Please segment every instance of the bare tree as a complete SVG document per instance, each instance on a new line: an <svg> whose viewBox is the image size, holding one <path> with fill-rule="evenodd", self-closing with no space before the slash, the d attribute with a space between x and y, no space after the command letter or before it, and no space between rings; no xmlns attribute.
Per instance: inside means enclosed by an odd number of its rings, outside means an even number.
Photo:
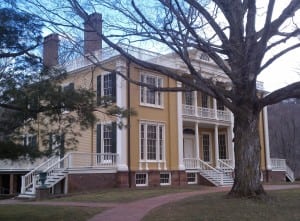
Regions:
<svg viewBox="0 0 300 221"><path fill-rule="evenodd" d="M69 0L62 3L54 3L47 8L42 0L29 0L27 4L33 4L37 13L46 21L57 30L65 30L71 27L80 29L77 17L89 23L89 14L96 11L106 14L104 22L107 33L98 33L107 45L117 50L129 60L145 68L157 71L180 82L192 90L201 91L223 102L234 113L235 177L234 184L229 194L233 196L255 196L266 195L260 180L260 146L258 128L259 114L265 106L273 104L288 98L300 97L300 82L294 83L267 95L263 98L258 92L256 86L256 79L262 71L278 58L290 51L300 47L299 41L291 41L291 44L284 44L280 50L274 50L278 46L290 41L299 35L300 30L296 23L296 13L300 8L300 0L290 0L277 16L274 11L278 2L274 0L264 1L266 5L257 5L263 1L235 0L230 1L210 0L153 0L147 1L111 0L87 0L83 1ZM117 44L119 42L130 44L148 40L171 50L184 62L189 73L189 78L160 65L138 59ZM191 51L199 51L207 53L232 82L231 89L217 83L214 78L208 79L204 77L201 71L193 64ZM179 88L155 88L156 90L169 91L182 91L185 87ZM268 56L271 52L274 56ZM58 11L63 8L63 12Z"/></svg>

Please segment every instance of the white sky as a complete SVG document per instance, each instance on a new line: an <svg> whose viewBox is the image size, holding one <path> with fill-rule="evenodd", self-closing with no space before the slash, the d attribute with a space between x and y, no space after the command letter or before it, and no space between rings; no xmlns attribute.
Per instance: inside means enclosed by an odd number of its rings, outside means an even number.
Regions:
<svg viewBox="0 0 300 221"><path fill-rule="evenodd" d="M300 81L300 49L296 49L284 55L278 59L262 72L258 79L259 80L264 82L264 86L266 90L270 92L287 85L296 81ZM277 17L290 1L286 0L277 0L275 4L274 15L272 16ZM294 22L300 27L300 12L297 12L295 16ZM269 1L258 1L256 3L261 4L262 10L266 10L262 6ZM300 38L299 36L298 42L300 42ZM297 41L293 41L294 44ZM260 7L258 4L258 9ZM279 47L277 50L281 48Z"/></svg>

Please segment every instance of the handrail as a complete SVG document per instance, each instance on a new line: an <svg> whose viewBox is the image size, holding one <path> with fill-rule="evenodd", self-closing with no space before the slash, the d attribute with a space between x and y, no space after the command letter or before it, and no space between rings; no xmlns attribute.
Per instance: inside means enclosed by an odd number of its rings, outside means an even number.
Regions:
<svg viewBox="0 0 300 221"><path fill-rule="evenodd" d="M21 186L21 193L25 193L26 189L28 189L30 187L35 185L35 179L36 173L37 171L41 171L44 166L49 167L49 165L53 164L53 162L58 160L56 156L52 156L52 157L48 159L48 160L41 164L37 167L32 170L28 173L23 176L22 175Z"/></svg>
<svg viewBox="0 0 300 221"><path fill-rule="evenodd" d="M294 182L295 180L294 173L292 169L286 164L286 173L291 182Z"/></svg>
<svg viewBox="0 0 300 221"><path fill-rule="evenodd" d="M222 168L227 169L234 170L233 166L229 164L224 160L222 159L218 159L218 164L219 162L220 169L224 169Z"/></svg>

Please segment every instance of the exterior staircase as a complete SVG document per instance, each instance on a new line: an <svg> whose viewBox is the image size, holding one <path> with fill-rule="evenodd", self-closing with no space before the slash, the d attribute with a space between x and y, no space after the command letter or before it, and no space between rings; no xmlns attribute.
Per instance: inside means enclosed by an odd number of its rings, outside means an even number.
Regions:
<svg viewBox="0 0 300 221"><path fill-rule="evenodd" d="M233 172L233 168L227 163L222 160L217 161L219 165L218 169L213 167L200 159L191 158L187 158L185 159L184 160L186 169L197 170L202 177L211 183L216 186L229 186L233 185L233 178L232 176Z"/></svg>
<svg viewBox="0 0 300 221"><path fill-rule="evenodd" d="M41 177L41 173L46 173L46 179L44 184L43 187L48 189L52 188L56 184L63 180L67 175L67 172L63 164L66 157L59 159L59 157L55 156L48 159L48 160L37 167L22 177L21 190L21 194L17 197L20 198L34 198L36 194L36 189L40 187L42 187Z"/></svg>

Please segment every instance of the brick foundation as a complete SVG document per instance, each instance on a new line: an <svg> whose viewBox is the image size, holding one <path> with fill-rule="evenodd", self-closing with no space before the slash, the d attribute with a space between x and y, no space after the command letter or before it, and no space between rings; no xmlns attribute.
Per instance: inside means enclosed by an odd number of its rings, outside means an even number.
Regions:
<svg viewBox="0 0 300 221"><path fill-rule="evenodd" d="M78 192L90 191L97 190L104 188L112 188L117 186L117 174L115 173L93 173L91 174L69 174L68 177L68 191L69 193Z"/></svg>
<svg viewBox="0 0 300 221"><path fill-rule="evenodd" d="M205 178L198 173L197 172L198 183L199 185L214 186L214 184L213 184Z"/></svg>
<svg viewBox="0 0 300 221"><path fill-rule="evenodd" d="M127 172L118 172L117 174L116 183L117 187L129 187L129 173Z"/></svg>
<svg viewBox="0 0 300 221"><path fill-rule="evenodd" d="M285 171L273 171L267 170L269 171L263 171L264 181L264 182L271 183L282 182L286 182L286 180Z"/></svg>
<svg viewBox="0 0 300 221"><path fill-rule="evenodd" d="M136 187L135 182L135 174L138 173L147 173L148 175L148 187L157 187L161 186L160 183L160 173L163 172L171 173L171 185L169 186L183 186L187 185L187 179L186 172L184 171L132 171L131 174L131 181L132 187Z"/></svg>

